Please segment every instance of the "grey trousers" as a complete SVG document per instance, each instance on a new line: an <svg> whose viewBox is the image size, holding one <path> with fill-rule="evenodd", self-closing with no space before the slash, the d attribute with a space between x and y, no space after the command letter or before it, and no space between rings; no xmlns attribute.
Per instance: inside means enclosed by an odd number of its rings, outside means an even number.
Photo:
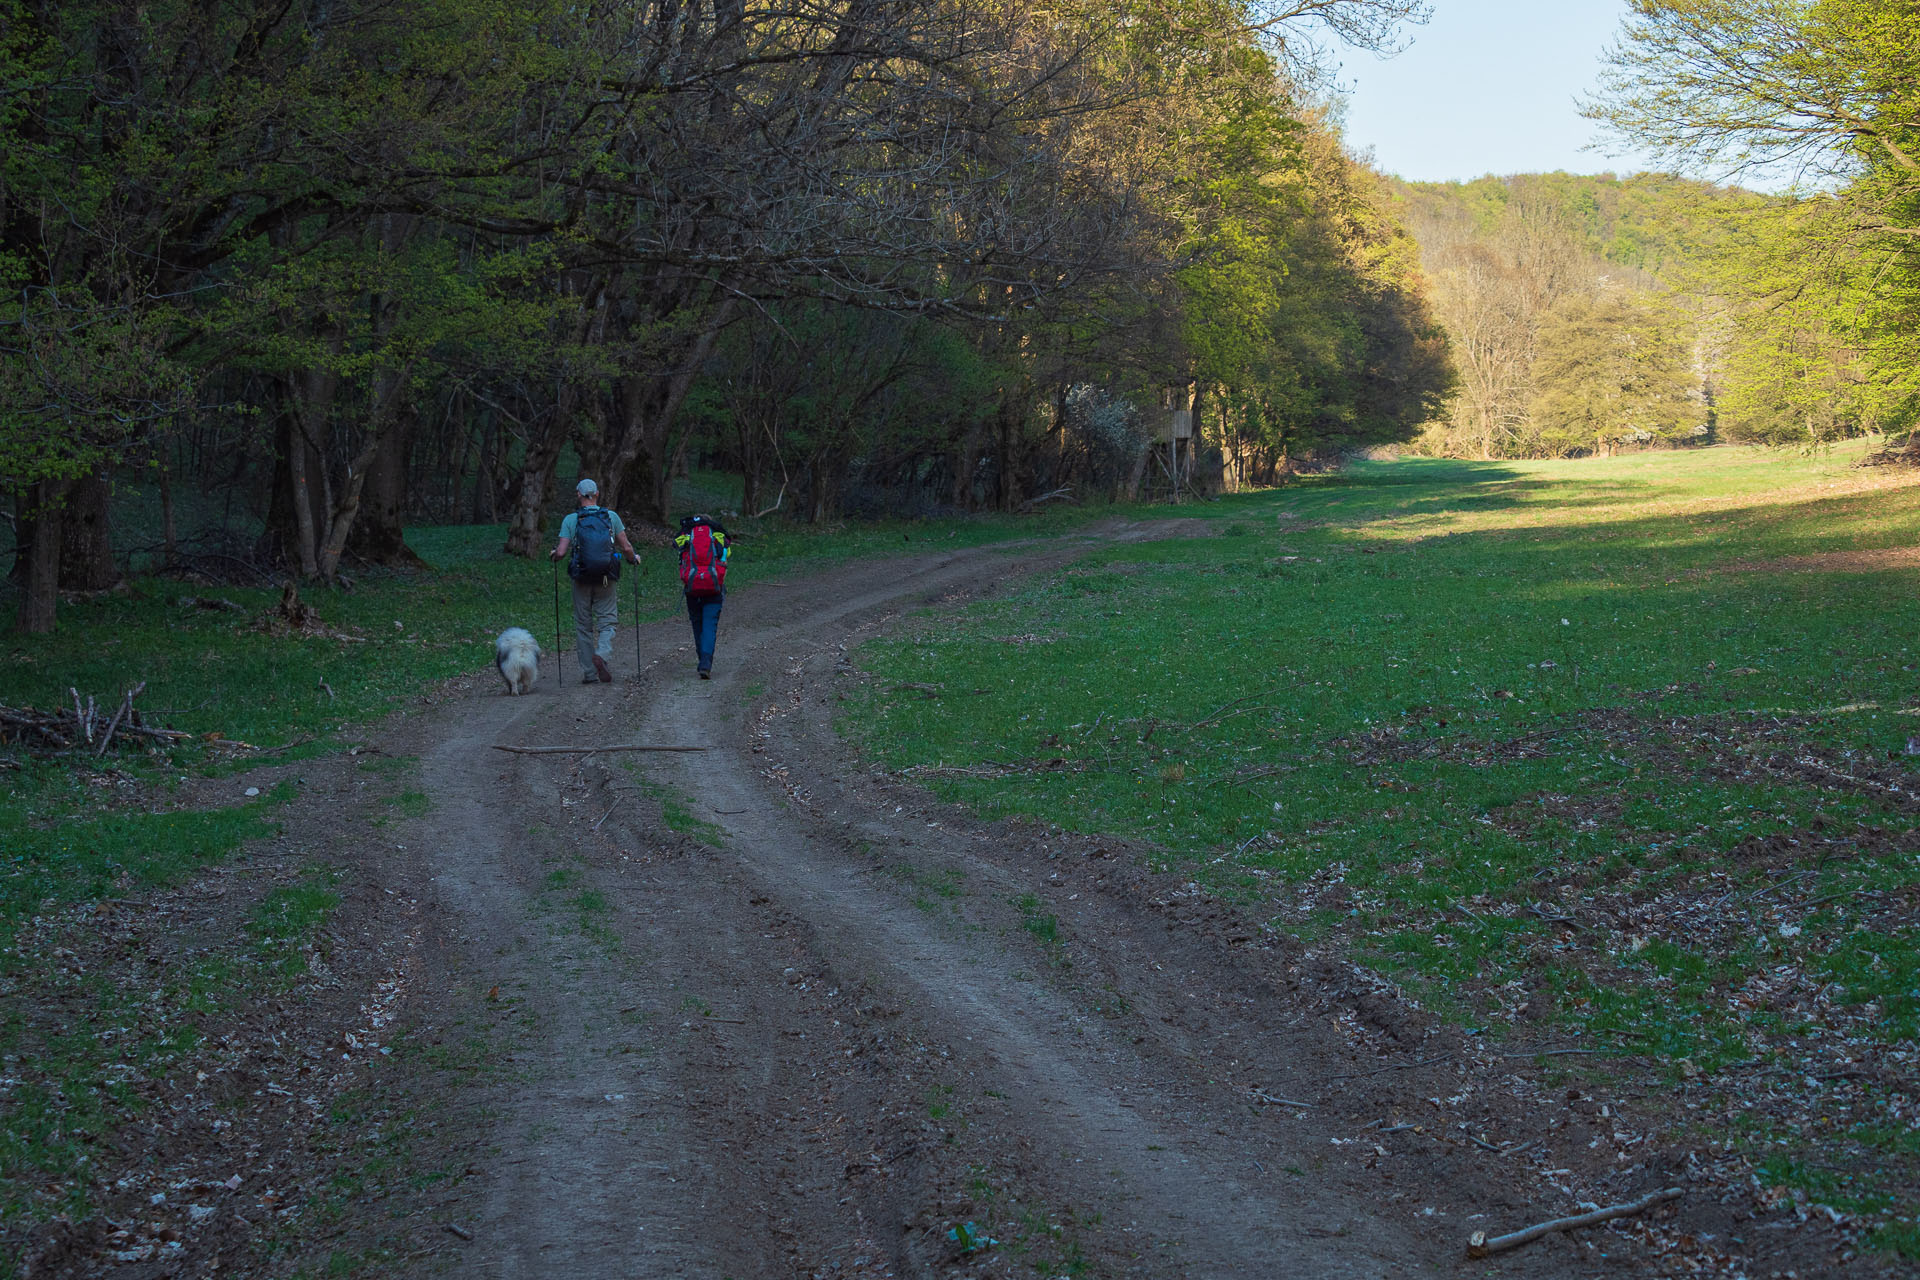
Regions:
<svg viewBox="0 0 1920 1280"><path fill-rule="evenodd" d="M617 602L618 584L585 585L573 583L573 608L576 631L576 658L581 675L594 674L592 658L597 653L603 660L611 658L614 635L617 624Z"/></svg>

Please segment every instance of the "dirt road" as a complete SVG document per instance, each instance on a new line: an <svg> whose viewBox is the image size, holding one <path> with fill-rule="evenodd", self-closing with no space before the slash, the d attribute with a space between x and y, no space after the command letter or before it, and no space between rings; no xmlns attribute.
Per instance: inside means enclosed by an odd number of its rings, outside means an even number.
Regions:
<svg viewBox="0 0 1920 1280"><path fill-rule="evenodd" d="M1407 1079L1376 1069L1416 1063L1426 1030L1345 976L1257 933L1186 885L1146 873L1130 849L1020 824L981 825L861 766L831 734L831 713L851 680L846 648L904 611L991 591L1008 561L987 549L907 562L881 583L865 564L805 582L737 590L726 607L714 680L697 681L681 624L624 633L613 687L554 680L551 657L537 697L506 698L484 677L397 731L388 751L418 751L430 811L404 843L413 861L393 870L428 922L411 981L438 1040L487 1035L493 1067L444 1105L464 1120L468 1173L443 1208L459 1231L459 1273L492 1277L1057 1275L1373 1277L1455 1271L1467 1232L1563 1208L1524 1163L1488 1155L1472 1107L1403 1116ZM518 755L494 746L629 744L702 746L686 754ZM1600 1251L1550 1243L1528 1258L1527 1275L1587 1272Z"/></svg>

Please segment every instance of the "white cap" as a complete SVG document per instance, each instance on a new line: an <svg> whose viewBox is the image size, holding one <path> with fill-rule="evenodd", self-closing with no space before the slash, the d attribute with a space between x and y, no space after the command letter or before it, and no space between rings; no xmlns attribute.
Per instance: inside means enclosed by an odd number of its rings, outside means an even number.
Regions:
<svg viewBox="0 0 1920 1280"><path fill-rule="evenodd" d="M597 495L598 487L594 480L587 478L579 481L576 487L577 494L582 496L591 495Z"/></svg>

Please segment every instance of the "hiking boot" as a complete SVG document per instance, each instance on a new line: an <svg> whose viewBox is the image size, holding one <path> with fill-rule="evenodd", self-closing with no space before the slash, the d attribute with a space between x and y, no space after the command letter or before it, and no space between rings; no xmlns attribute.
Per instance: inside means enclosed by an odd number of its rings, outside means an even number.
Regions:
<svg viewBox="0 0 1920 1280"><path fill-rule="evenodd" d="M711 678L711 673L709 669L701 668L698 673L700 679L707 680Z"/></svg>
<svg viewBox="0 0 1920 1280"><path fill-rule="evenodd" d="M581 678L581 683L586 684L590 684L598 682L598 677L592 673L584 673Z"/></svg>
<svg viewBox="0 0 1920 1280"><path fill-rule="evenodd" d="M613 683L613 677L607 662L597 654L593 654L591 660L600 681L608 683Z"/></svg>

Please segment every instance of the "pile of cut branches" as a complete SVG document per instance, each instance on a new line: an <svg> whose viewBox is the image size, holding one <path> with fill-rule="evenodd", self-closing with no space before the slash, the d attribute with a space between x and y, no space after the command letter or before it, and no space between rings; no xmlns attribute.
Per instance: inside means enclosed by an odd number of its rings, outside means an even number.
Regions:
<svg viewBox="0 0 1920 1280"><path fill-rule="evenodd" d="M279 604L261 615L254 623L254 628L274 637L298 636L329 639L354 643L364 642L365 638L328 627L321 619L318 610L300 598L296 583L289 581L284 584Z"/></svg>
<svg viewBox="0 0 1920 1280"><path fill-rule="evenodd" d="M1859 465L1866 467L1877 466L1920 466L1920 432L1911 432L1902 438L1891 439L1887 444L1863 457Z"/></svg>
<svg viewBox="0 0 1920 1280"><path fill-rule="evenodd" d="M0 703L0 746L18 746L37 754L53 755L82 754L100 758L114 742L139 742L149 746L177 742L191 737L190 733L146 724L132 702L146 687L143 681L127 690L111 714L90 695L83 700L75 688L68 689L73 705L49 710L10 707Z"/></svg>

